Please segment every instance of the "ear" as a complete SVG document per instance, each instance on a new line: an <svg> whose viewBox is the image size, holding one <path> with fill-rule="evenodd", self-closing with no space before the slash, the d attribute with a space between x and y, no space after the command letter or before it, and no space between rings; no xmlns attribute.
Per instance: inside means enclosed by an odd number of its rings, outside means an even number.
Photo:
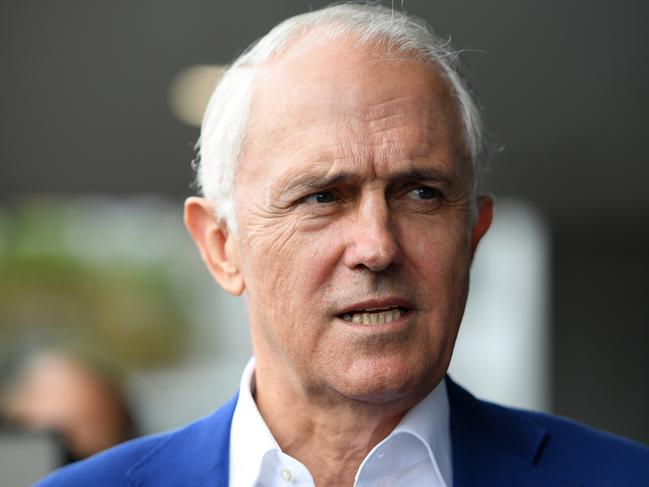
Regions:
<svg viewBox="0 0 649 487"><path fill-rule="evenodd" d="M225 224L217 222L213 205L206 198L190 197L185 201L184 210L184 221L186 226L213 278L222 286L224 290L236 296L241 295L245 288L243 277L240 270L238 249L234 237L230 235Z"/></svg>
<svg viewBox="0 0 649 487"><path fill-rule="evenodd" d="M493 207L494 201L492 195L482 195L478 197L477 205L478 207L476 220L473 225L471 239L471 253L472 259L475 254L478 244L490 227L493 219Z"/></svg>

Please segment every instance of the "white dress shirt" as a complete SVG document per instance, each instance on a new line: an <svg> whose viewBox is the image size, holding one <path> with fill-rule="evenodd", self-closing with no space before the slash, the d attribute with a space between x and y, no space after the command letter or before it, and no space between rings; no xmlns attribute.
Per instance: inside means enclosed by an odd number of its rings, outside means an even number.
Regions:
<svg viewBox="0 0 649 487"><path fill-rule="evenodd" d="M425 487L452 487L452 466L448 400L445 382L443 379L434 390L405 415L395 429L382 441L371 450L360 465L355 477L354 487L387 487L392 486ZM230 487L315 487L314 481L308 469L299 461L282 452L260 414L253 397L255 360L251 358L242 375L238 400L232 421L230 443Z"/></svg>

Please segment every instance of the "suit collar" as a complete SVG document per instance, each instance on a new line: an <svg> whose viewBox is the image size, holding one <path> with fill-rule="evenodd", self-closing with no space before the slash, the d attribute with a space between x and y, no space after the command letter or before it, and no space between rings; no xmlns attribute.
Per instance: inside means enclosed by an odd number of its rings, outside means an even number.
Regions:
<svg viewBox="0 0 649 487"><path fill-rule="evenodd" d="M161 485L202 487L200 486L227 487L228 481L230 426L237 399L237 395L211 415L173 433L165 435L157 446L128 470L127 475L134 486L156 486Z"/></svg>
<svg viewBox="0 0 649 487"><path fill-rule="evenodd" d="M480 401L447 377L446 380L451 412L450 422L453 454L453 469L454 487L460 487L477 485L486 486L513 486L517 485L536 486L551 485L555 486L574 485L567 479L559 478L552 472L546 471L536 464L547 439L547 430L542 426L529 420L523 415L511 410L492 404Z"/></svg>
<svg viewBox="0 0 649 487"><path fill-rule="evenodd" d="M447 377L446 381L450 410L450 423L453 461L453 483L455 487L478 485L485 486L539 486L549 485L562 486L575 485L567 479L560 478L536 465L547 438L546 429L514 411L478 400ZM134 486L172 485L200 487L228 487L230 425L237 400L236 396L213 414L161 439L157 446L130 468L127 474Z"/></svg>

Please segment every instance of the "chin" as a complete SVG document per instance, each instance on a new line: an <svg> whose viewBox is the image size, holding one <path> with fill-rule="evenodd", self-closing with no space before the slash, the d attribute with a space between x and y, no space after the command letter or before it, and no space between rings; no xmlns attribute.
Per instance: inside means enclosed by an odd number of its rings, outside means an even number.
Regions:
<svg viewBox="0 0 649 487"><path fill-rule="evenodd" d="M374 404L385 404L395 402L417 402L431 391L443 377L445 369L440 373L433 373L437 369L431 364L413 364L400 361L381 360L377 363L358 363L344 375L344 382L339 385L338 392L351 399Z"/></svg>

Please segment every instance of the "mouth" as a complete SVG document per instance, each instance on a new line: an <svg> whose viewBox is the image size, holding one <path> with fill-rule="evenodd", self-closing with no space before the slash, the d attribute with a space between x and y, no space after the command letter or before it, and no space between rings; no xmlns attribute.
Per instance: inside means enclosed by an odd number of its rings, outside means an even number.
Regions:
<svg viewBox="0 0 649 487"><path fill-rule="evenodd" d="M399 318L408 312L405 308L398 307L396 308L372 309L367 309L343 314L339 317L345 321L360 324L369 325L390 323L399 319Z"/></svg>
<svg viewBox="0 0 649 487"><path fill-rule="evenodd" d="M386 299L382 300L376 300L358 304L351 307L338 315L341 320L351 323L365 325L382 325L394 322L406 315L412 310L412 306L401 299Z"/></svg>

